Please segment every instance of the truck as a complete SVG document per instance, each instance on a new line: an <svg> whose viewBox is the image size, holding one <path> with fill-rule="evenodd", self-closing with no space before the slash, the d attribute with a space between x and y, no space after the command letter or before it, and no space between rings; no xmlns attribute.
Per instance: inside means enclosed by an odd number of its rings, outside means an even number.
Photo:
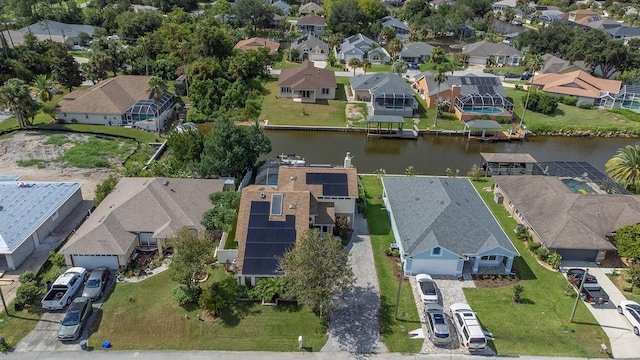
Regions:
<svg viewBox="0 0 640 360"><path fill-rule="evenodd" d="M598 305L609 303L609 296L603 288L598 283L596 277L588 273L582 287L582 291L579 295L583 301ZM580 285L587 271L577 268L567 270L567 278L576 290L579 291Z"/></svg>
<svg viewBox="0 0 640 360"><path fill-rule="evenodd" d="M78 290L82 286L87 275L87 269L80 267L72 267L59 276L51 286L49 290L42 300L41 303L43 308L49 310L58 310L62 309L73 301L74 296Z"/></svg>

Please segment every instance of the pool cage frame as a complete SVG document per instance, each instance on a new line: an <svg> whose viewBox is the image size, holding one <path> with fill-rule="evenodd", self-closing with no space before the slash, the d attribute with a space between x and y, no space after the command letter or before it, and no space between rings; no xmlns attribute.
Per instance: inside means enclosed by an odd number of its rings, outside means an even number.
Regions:
<svg viewBox="0 0 640 360"><path fill-rule="evenodd" d="M513 116L514 105L511 102L501 95L497 94L484 94L474 93L456 97L455 102L455 107L462 113L469 112L464 110L465 107L499 107Z"/></svg>
<svg viewBox="0 0 640 360"><path fill-rule="evenodd" d="M171 108L175 105L175 97L171 94L167 92L164 92L162 97L158 103L152 98L138 101L125 111L124 115L125 121L131 121L134 123L139 121L152 120L159 117L163 113Z"/></svg>
<svg viewBox="0 0 640 360"><path fill-rule="evenodd" d="M377 93L372 95L372 100L371 102L374 109L397 110L402 110L410 108L414 110L418 108L418 104L415 98L413 93L410 94L406 93L398 93L394 92L388 93Z"/></svg>
<svg viewBox="0 0 640 360"><path fill-rule="evenodd" d="M625 107L624 104L627 101L631 101L640 102L640 85L624 85L619 93L614 95L608 94L602 97L600 102L600 106L606 108L612 109L615 108L619 108L631 110L638 112L640 112L640 108L635 108Z"/></svg>

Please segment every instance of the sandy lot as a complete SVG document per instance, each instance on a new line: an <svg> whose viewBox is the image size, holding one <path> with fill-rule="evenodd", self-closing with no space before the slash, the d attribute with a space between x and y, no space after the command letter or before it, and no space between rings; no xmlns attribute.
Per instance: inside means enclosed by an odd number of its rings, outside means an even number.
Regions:
<svg viewBox="0 0 640 360"><path fill-rule="evenodd" d="M82 187L83 199L93 199L95 187L115 171L111 169L82 169L66 166L61 163L48 163L44 168L40 169L35 166L27 167L19 167L15 161L34 159L49 161L53 160L60 156L68 146L44 145L48 137L34 132L20 132L9 138L0 140L0 175L21 175L20 180L41 181L57 181L80 182L85 183ZM85 135L72 135L80 137Z"/></svg>

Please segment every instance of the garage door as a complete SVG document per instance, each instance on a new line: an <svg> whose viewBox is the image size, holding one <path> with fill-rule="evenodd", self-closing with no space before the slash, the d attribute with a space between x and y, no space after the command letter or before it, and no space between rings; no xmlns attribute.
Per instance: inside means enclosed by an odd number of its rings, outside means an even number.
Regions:
<svg viewBox="0 0 640 360"><path fill-rule="evenodd" d="M327 57L326 55L322 54L310 54L310 60L315 61L325 61Z"/></svg>
<svg viewBox="0 0 640 360"><path fill-rule="evenodd" d="M119 268L117 255L72 255L73 266L78 266L83 267L89 269L94 269L100 267L105 267L116 270Z"/></svg>
<svg viewBox="0 0 640 360"><path fill-rule="evenodd" d="M562 260L583 261L595 261L598 253L598 250L567 249L557 249L556 251L562 256Z"/></svg>
<svg viewBox="0 0 640 360"><path fill-rule="evenodd" d="M427 259L414 259L412 263L412 271L413 275L424 273L434 275L450 275L452 276L456 274L458 260L452 259L453 260Z"/></svg>

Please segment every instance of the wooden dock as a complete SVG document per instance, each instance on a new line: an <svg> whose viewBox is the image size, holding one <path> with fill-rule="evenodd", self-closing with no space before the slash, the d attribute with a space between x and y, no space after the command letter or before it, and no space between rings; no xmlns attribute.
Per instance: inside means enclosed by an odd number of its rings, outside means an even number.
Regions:
<svg viewBox="0 0 640 360"><path fill-rule="evenodd" d="M490 136L483 136L485 137L480 136L470 135L468 139L474 139L479 141L488 142L514 141L520 141L525 139L520 132L514 133L510 133L507 131L500 131Z"/></svg>
<svg viewBox="0 0 640 360"><path fill-rule="evenodd" d="M406 130L401 129L393 131L379 131L381 132L370 130L367 133L367 137L382 138L408 139L417 140L419 135L417 131L413 129L411 130Z"/></svg>

